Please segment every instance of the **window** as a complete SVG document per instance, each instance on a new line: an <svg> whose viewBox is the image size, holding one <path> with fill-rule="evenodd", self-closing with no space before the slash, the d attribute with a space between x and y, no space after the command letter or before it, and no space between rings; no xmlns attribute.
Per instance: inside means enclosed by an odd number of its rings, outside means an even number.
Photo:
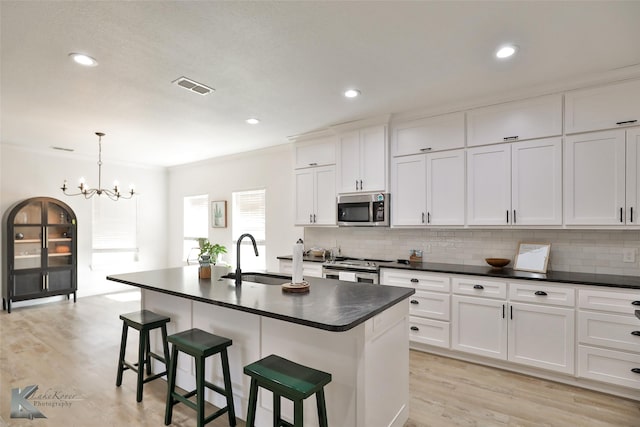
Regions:
<svg viewBox="0 0 640 427"><path fill-rule="evenodd" d="M93 197L92 202L92 255L91 268L95 269L107 265L120 265L137 261L138 252L137 237L137 198L115 202L105 197Z"/></svg>
<svg viewBox="0 0 640 427"><path fill-rule="evenodd" d="M232 229L234 249L238 238L245 233L249 233L255 238L259 253L258 257L255 256L251 240L247 238L243 239L241 245L241 259L242 263L241 268L245 271L266 270L266 258L265 251L266 247L265 224L265 189L239 192L232 193Z"/></svg>
<svg viewBox="0 0 640 427"><path fill-rule="evenodd" d="M188 263L197 263L197 259L199 252L198 238L208 238L208 195L200 195L195 196L184 197L183 222L183 258Z"/></svg>

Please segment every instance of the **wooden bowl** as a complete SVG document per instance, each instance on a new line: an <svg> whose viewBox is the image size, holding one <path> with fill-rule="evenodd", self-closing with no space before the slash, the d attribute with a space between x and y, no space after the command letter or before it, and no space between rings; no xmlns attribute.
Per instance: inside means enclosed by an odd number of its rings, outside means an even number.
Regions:
<svg viewBox="0 0 640 427"><path fill-rule="evenodd" d="M495 268L502 268L509 264L511 261L510 259L500 258L486 258L485 261L491 266Z"/></svg>

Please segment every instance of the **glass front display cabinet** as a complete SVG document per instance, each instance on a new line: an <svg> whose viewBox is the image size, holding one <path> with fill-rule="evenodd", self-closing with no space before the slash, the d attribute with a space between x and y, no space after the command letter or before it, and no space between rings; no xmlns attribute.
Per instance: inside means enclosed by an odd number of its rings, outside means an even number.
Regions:
<svg viewBox="0 0 640 427"><path fill-rule="evenodd" d="M3 266L4 275L3 286L3 309L11 313L11 302L61 295L66 295L68 300L73 293L73 300L76 301L77 281L77 227L76 216L69 206L58 200L46 197L38 197L25 200L14 205L5 214L5 232L3 238L4 249Z"/></svg>

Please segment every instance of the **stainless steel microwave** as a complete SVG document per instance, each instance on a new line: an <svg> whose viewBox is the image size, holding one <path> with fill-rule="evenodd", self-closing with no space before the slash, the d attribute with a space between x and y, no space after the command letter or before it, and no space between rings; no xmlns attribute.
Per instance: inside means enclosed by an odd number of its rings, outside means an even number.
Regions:
<svg viewBox="0 0 640 427"><path fill-rule="evenodd" d="M389 206L390 196L388 193L376 193L374 194L368 194L348 195L338 196L337 203L337 210L338 226L389 226L389 214L390 210Z"/></svg>

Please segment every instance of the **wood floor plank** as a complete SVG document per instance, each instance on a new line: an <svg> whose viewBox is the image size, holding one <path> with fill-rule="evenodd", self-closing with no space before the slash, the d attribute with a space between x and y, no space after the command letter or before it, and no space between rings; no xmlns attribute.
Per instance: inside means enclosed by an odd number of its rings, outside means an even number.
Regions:
<svg viewBox="0 0 640 427"><path fill-rule="evenodd" d="M145 385L143 403L135 402L135 374L125 371L122 387L114 387L121 330L120 314L139 309L139 301L116 301L105 296L80 298L76 304L63 301L16 309L10 314L0 313L0 425L13 426L81 427L164 426L165 381L154 381ZM539 427L640 427L640 402L634 401L496 369L420 352L412 351L410 355L410 418L405 427L500 426ZM11 389L33 385L39 385L38 393L61 393L75 396L64 406L44 406L40 408L47 420L10 419ZM174 410L173 426L195 426L195 412L178 404ZM128 342L128 359L134 359L137 349L137 333L131 331ZM227 426L226 417L208 424L213 427ZM41 400L46 403L56 402L55 398ZM240 419L237 426L245 427ZM210 405L206 411L214 411Z"/></svg>

